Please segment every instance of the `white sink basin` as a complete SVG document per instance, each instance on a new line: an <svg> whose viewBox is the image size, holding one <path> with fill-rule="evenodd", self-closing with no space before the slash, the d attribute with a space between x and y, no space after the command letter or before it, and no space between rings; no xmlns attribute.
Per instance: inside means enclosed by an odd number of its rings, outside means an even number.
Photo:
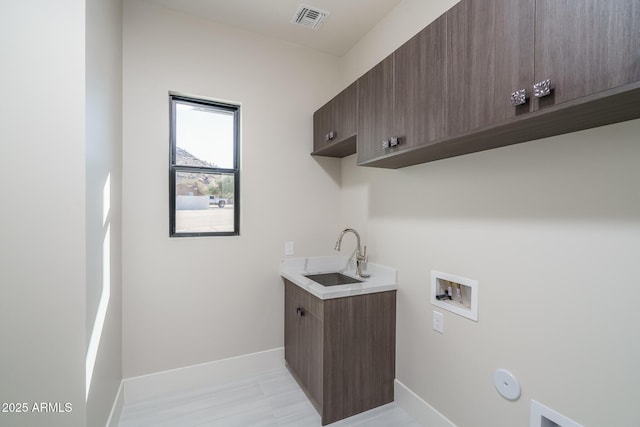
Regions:
<svg viewBox="0 0 640 427"><path fill-rule="evenodd" d="M392 268L372 263L367 263L365 272L371 276L364 278L358 278L355 274L355 260L340 256L326 256L324 257L288 258L281 261L281 276L321 299L328 299L393 290L397 290L397 270ZM328 284L319 283L323 281Z"/></svg>

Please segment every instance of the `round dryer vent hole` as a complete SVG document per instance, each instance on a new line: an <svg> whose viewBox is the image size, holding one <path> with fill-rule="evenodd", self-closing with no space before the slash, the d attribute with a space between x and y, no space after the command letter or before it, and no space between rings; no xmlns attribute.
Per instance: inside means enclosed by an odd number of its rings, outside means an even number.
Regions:
<svg viewBox="0 0 640 427"><path fill-rule="evenodd" d="M504 369L499 369L494 372L493 377L494 384L498 392L506 399L512 401L519 400L521 393L521 389L520 385L518 381L512 373Z"/></svg>

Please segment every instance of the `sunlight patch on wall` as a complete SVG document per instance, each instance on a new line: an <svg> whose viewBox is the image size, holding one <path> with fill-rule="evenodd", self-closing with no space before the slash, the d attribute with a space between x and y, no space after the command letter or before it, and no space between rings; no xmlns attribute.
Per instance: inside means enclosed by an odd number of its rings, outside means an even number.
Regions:
<svg viewBox="0 0 640 427"><path fill-rule="evenodd" d="M86 390L85 399L88 400L92 377L105 321L110 297L111 279L110 273L111 265L110 252L111 248L109 216L110 208L110 196L111 192L110 185L110 175L108 175L103 190L103 225L106 229L102 247L102 291L87 351L86 362Z"/></svg>
<svg viewBox="0 0 640 427"><path fill-rule="evenodd" d="M110 174L109 174L103 187L103 219L102 217L103 226L107 226L107 221L109 217L110 207L111 188L110 187Z"/></svg>

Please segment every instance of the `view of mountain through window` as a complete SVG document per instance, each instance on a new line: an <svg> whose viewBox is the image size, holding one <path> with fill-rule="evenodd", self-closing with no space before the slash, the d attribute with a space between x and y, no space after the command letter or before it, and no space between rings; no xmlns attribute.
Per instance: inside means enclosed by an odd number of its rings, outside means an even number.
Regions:
<svg viewBox="0 0 640 427"><path fill-rule="evenodd" d="M208 107L195 106L190 104L176 103L176 136L177 150L184 150L184 157L177 160L189 166L191 161L199 162L204 166L230 169L234 167L234 113L229 111L212 109Z"/></svg>
<svg viewBox="0 0 640 427"><path fill-rule="evenodd" d="M239 175L238 158L239 107L225 104L173 95L171 99L171 115L170 216L171 236L232 235L239 235L238 184Z"/></svg>

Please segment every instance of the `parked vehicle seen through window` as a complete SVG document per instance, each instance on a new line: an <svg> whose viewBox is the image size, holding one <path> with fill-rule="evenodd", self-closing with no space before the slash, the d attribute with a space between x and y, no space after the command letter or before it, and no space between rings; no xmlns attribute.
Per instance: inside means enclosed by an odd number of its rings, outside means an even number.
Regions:
<svg viewBox="0 0 640 427"><path fill-rule="evenodd" d="M220 236L239 235L239 131L239 106L207 100L171 94L170 99L170 223L170 237L192 236Z"/></svg>

